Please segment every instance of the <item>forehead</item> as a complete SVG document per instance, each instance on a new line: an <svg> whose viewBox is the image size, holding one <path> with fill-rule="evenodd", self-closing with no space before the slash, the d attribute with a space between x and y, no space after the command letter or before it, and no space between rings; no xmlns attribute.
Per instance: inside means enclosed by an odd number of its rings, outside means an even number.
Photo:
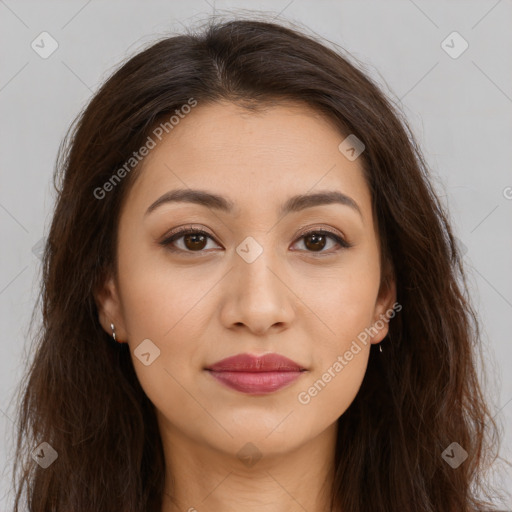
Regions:
<svg viewBox="0 0 512 512"><path fill-rule="evenodd" d="M332 121L305 104L287 103L260 108L254 112L228 101L203 105L199 104L166 134L162 138L144 159L136 185L129 192L131 203L147 207L160 195L170 190L191 188L207 190L230 198L234 205L233 214L240 214L245 207L257 208L278 207L290 196L315 192L319 189L336 190L354 198L362 210L369 208L370 202L369 190L364 179L361 158L351 162L339 151L338 146L345 137Z"/></svg>

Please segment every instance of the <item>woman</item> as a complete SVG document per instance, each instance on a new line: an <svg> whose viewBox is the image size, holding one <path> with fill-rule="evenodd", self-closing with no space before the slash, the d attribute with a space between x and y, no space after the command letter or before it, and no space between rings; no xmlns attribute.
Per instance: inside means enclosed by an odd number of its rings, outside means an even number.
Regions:
<svg viewBox="0 0 512 512"><path fill-rule="evenodd" d="M461 259L448 220L430 184L427 168L406 124L371 80L341 55L294 29L259 21L212 22L201 33L166 38L130 59L104 84L81 115L59 157L59 194L44 257L43 304L44 325L20 405L16 512L25 489L30 511L265 511L435 512L474 511L486 506L483 470L493 455L495 428L476 376L474 348L479 339L477 318L467 299Z"/></svg>

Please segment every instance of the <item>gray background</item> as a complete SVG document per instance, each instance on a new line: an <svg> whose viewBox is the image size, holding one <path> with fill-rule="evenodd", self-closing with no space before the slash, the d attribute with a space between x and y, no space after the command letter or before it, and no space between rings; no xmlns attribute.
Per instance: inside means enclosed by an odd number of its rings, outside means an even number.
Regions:
<svg viewBox="0 0 512 512"><path fill-rule="evenodd" d="M512 147L512 1L502 0L450 2L410 0L381 2L280 0L275 2L249 1L224 2L211 0L183 1L29 1L0 0L0 117L1 121L0 206L1 251L0 256L0 320L1 324L0 397L0 510L8 510L13 497L8 495L13 449L12 429L15 409L12 397L30 353L28 326L41 273L37 245L49 227L54 199L51 178L58 146L70 123L117 64L154 39L202 20L212 13L248 16L247 10L255 10L304 24L310 31L346 49L400 106L410 123L433 172L436 187L449 211L467 263L474 302L482 321L488 372L487 391L493 413L504 433L501 456L512 461L512 376L510 371L512 319L512 174L510 170ZM58 42L58 49L44 60L30 45L45 30ZM470 44L462 55L453 58L443 49L442 42L455 30ZM498 465L494 478L505 490L512 491L512 471L503 464ZM445 44L457 53L462 41L450 37ZM503 509L512 509L511 496L495 500Z"/></svg>

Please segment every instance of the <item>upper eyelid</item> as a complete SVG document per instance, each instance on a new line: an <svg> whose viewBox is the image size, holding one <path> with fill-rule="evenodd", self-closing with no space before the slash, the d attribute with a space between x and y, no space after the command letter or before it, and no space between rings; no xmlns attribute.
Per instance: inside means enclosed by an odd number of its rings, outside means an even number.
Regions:
<svg viewBox="0 0 512 512"><path fill-rule="evenodd" d="M175 229L167 233L162 237L164 241L174 236L178 235L182 236L186 235L189 231L207 235L208 236L215 240L215 236L202 227L197 227L193 225L186 225ZM347 241L347 237L341 232L333 228L323 227L313 227L301 226L298 233L297 237L300 238L312 232L320 232L324 231L334 236L337 236Z"/></svg>
<svg viewBox="0 0 512 512"><path fill-rule="evenodd" d="M344 232L338 228L328 226L316 225L309 223L301 223L298 228L298 236L302 236L312 231L322 231L322 230L330 232L345 239L347 239ZM207 228L200 224L192 222L192 223L185 224L169 230L163 235L163 238L167 238L175 234L190 230L193 231L201 231L215 239L215 235L211 234Z"/></svg>

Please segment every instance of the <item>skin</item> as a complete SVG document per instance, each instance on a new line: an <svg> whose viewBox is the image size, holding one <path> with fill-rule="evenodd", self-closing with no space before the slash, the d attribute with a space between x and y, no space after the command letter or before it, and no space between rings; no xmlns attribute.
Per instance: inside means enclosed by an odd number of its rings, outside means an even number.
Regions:
<svg viewBox="0 0 512 512"><path fill-rule="evenodd" d="M110 322L115 324L117 338L129 344L134 366L143 389L156 408L166 461L166 491L161 512L190 511L228 511L315 512L325 511L333 476L337 421L355 398L365 373L371 344L379 343L388 332L387 322L348 363L307 405L299 402L298 395L312 386L352 345L357 336L391 309L396 299L396 284L390 276L381 287L380 246L371 208L371 196L359 160L350 161L337 149L344 136L324 117L304 105L283 103L255 113L228 102L197 106L146 157L137 180L123 204L119 226L118 255L118 280L111 276L96 297L102 327L111 335ZM239 353L261 354L274 352L287 356L307 369L300 378L285 388L263 396L251 396L225 387L204 370L205 366ZM164 193L176 189L197 188L228 197L236 206L232 214L189 203L165 203L146 216L146 209ZM278 217L278 209L291 195L335 189L353 198L362 214L343 204L321 205ZM191 224L212 236L198 251L182 237L173 244L180 254L158 244L172 228ZM332 230L354 246L347 249L328 237L316 251L302 236L300 228ZM264 249L261 255L250 264L235 251L249 235ZM160 355L147 367L132 352L147 338L160 350ZM244 450L262 455L249 466L236 455L248 443Z"/></svg>

